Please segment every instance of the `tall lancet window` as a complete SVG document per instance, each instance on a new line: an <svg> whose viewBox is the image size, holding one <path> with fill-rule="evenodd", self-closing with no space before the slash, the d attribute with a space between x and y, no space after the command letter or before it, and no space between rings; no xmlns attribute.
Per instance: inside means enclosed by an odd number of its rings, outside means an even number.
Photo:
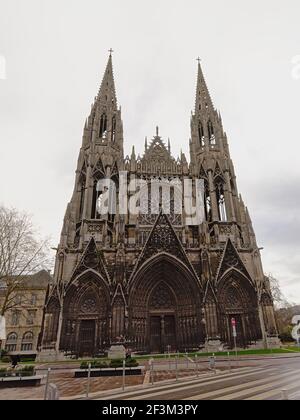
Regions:
<svg viewBox="0 0 300 420"><path fill-rule="evenodd" d="M79 187L80 197L79 217L81 219L82 217L84 205L85 194L86 186L86 181L85 176L82 175L80 181Z"/></svg>
<svg viewBox="0 0 300 420"><path fill-rule="evenodd" d="M107 116L104 112L101 116L100 123L99 137L102 138L106 138L107 130Z"/></svg>
<svg viewBox="0 0 300 420"><path fill-rule="evenodd" d="M206 220L209 222L213 221L212 220L212 219L211 200L209 190L208 183L209 182L205 181L205 210Z"/></svg>
<svg viewBox="0 0 300 420"><path fill-rule="evenodd" d="M115 142L116 138L116 119L115 115L112 119L112 134L111 141L114 142Z"/></svg>
<svg viewBox="0 0 300 420"><path fill-rule="evenodd" d="M203 147L205 146L205 139L203 126L201 122L199 122L198 131L200 146Z"/></svg>
<svg viewBox="0 0 300 420"><path fill-rule="evenodd" d="M216 140L214 130L213 124L212 123L210 119L208 122L208 130L209 142L210 146L214 147L216 144Z"/></svg>
<svg viewBox="0 0 300 420"><path fill-rule="evenodd" d="M98 186L98 182L96 179L94 182L93 194L92 205L91 218L94 219L101 219L102 215L101 214L101 210L103 203L103 191L100 190Z"/></svg>
<svg viewBox="0 0 300 420"><path fill-rule="evenodd" d="M218 207L219 219L220 221L225 222L227 221L227 217L225 200L224 187L224 183L222 182L217 182L216 185L216 191Z"/></svg>

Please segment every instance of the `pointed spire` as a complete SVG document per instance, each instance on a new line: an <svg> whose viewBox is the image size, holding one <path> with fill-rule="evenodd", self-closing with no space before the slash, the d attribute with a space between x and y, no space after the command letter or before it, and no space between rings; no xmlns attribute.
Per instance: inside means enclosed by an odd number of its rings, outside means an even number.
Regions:
<svg viewBox="0 0 300 420"><path fill-rule="evenodd" d="M168 151L171 155L171 147L170 138L168 138Z"/></svg>
<svg viewBox="0 0 300 420"><path fill-rule="evenodd" d="M198 70L197 83L196 100L195 107L195 111L196 115L200 110L200 112L206 109L214 110L214 108L209 92L203 73L200 62L201 62L200 58L197 59L198 63Z"/></svg>
<svg viewBox="0 0 300 420"><path fill-rule="evenodd" d="M117 100L115 90L115 86L113 73L112 56L112 50L109 50L110 53L108 61L104 75L102 81L97 98L97 101L99 101L103 104L109 107L111 105L115 110L117 107Z"/></svg>
<svg viewBox="0 0 300 420"><path fill-rule="evenodd" d="M145 140L145 153L147 151L148 147L148 140L146 135Z"/></svg>
<svg viewBox="0 0 300 420"><path fill-rule="evenodd" d="M132 148L132 150L131 159L134 160L136 160L135 147L134 145Z"/></svg>

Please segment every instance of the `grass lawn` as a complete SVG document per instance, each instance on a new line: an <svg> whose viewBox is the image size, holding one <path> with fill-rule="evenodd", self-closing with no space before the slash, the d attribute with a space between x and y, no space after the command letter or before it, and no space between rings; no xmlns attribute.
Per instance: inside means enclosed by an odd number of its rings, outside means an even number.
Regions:
<svg viewBox="0 0 300 420"><path fill-rule="evenodd" d="M240 356L247 355L264 355L283 354L292 353L290 352L300 353L300 348L295 346L287 348L263 349L240 350L236 353ZM189 353L187 354L189 357L193 357L197 354L197 357L209 357L214 355L217 356L228 356L228 353L231 357L236 355L235 351L228 351L230 352L201 353ZM135 356L136 359L141 360L147 360L152 357L154 359L163 359L169 356L167 355L154 355L150 356ZM185 353L181 353L177 355L180 357L186 357ZM171 354L171 357L175 357L175 354Z"/></svg>
<svg viewBox="0 0 300 420"><path fill-rule="evenodd" d="M260 349L242 350L237 352L238 356L253 355L270 355L283 354L300 353L300 348L296 346L287 346L282 348L266 349ZM189 358L190 357L194 357L197 355L198 358L205 357L209 357L214 355L220 357L227 357L229 352L217 352L215 353L180 353L176 356L181 357L186 357L187 354ZM159 355L150 355L132 356L140 362L149 360L150 358L163 360L168 358L168 354L163 354ZM83 360L68 360L61 362L56 362L54 364L77 364L82 362ZM23 362L20 364L29 365L34 365L34 362ZM236 355L235 351L230 351L229 354L231 357ZM98 360L108 361L110 359L102 358ZM87 362L94 360L95 359L83 359ZM0 368L6 365L0 362ZM174 358L176 354L174 353L169 355ZM48 362L52 365L54 362ZM48 363L38 363L41 364L46 364Z"/></svg>

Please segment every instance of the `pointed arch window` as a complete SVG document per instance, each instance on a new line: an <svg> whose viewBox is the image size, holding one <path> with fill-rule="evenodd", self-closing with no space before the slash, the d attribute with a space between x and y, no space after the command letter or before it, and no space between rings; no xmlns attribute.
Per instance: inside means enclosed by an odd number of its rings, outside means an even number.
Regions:
<svg viewBox="0 0 300 420"><path fill-rule="evenodd" d="M213 124L212 123L210 119L208 122L208 130L209 142L210 146L214 147L216 144L216 140L214 130Z"/></svg>
<svg viewBox="0 0 300 420"><path fill-rule="evenodd" d="M226 222L227 220L226 205L225 201L224 184L223 182L219 181L216 185L216 191L218 208L219 220L222 222Z"/></svg>
<svg viewBox="0 0 300 420"><path fill-rule="evenodd" d="M208 222L212 221L212 216L211 201L208 184L206 180L205 183L205 211L206 219Z"/></svg>
<svg viewBox="0 0 300 420"><path fill-rule="evenodd" d="M85 196L86 186L86 179L84 174L81 174L80 180L79 183L80 204L79 209L79 218L81 219L83 212Z"/></svg>
<svg viewBox="0 0 300 420"><path fill-rule="evenodd" d="M111 141L114 142L115 142L116 138L116 119L115 115L112 119L112 136Z"/></svg>
<svg viewBox="0 0 300 420"><path fill-rule="evenodd" d="M99 137L102 138L106 138L107 130L107 116L104 112L101 116L100 121L100 126Z"/></svg>
<svg viewBox="0 0 300 420"><path fill-rule="evenodd" d="M94 219L101 219L101 210L103 202L103 195L104 191L99 190L98 185L98 179L94 180L93 194L92 205L91 218Z"/></svg>
<svg viewBox="0 0 300 420"><path fill-rule="evenodd" d="M203 126L201 122L199 122L198 131L200 146L203 147L204 147L205 143L205 139Z"/></svg>
<svg viewBox="0 0 300 420"><path fill-rule="evenodd" d="M110 185L109 190L109 208L108 221L112 223L114 223L117 210L117 199L119 192L119 180L117 175L116 174L112 176Z"/></svg>
<svg viewBox="0 0 300 420"><path fill-rule="evenodd" d="M103 191L98 191L98 194L96 208L96 218L99 219L100 219L102 214L103 198Z"/></svg>

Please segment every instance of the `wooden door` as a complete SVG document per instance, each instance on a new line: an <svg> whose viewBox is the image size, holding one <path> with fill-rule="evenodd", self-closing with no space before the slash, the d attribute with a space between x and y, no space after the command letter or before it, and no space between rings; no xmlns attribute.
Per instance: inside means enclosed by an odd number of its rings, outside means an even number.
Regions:
<svg viewBox="0 0 300 420"><path fill-rule="evenodd" d="M176 332L175 321L175 317L176 316L173 315L169 316L165 316L164 319L164 351L167 352L168 350L172 351L176 351Z"/></svg>
<svg viewBox="0 0 300 420"><path fill-rule="evenodd" d="M82 320L80 325L79 344L79 350L80 348L79 354L81 357L86 356L93 356L95 352L95 337L96 325L95 320Z"/></svg>
<svg viewBox="0 0 300 420"><path fill-rule="evenodd" d="M161 317L159 316L151 316L150 319L150 352L153 353L161 353L161 325Z"/></svg>

